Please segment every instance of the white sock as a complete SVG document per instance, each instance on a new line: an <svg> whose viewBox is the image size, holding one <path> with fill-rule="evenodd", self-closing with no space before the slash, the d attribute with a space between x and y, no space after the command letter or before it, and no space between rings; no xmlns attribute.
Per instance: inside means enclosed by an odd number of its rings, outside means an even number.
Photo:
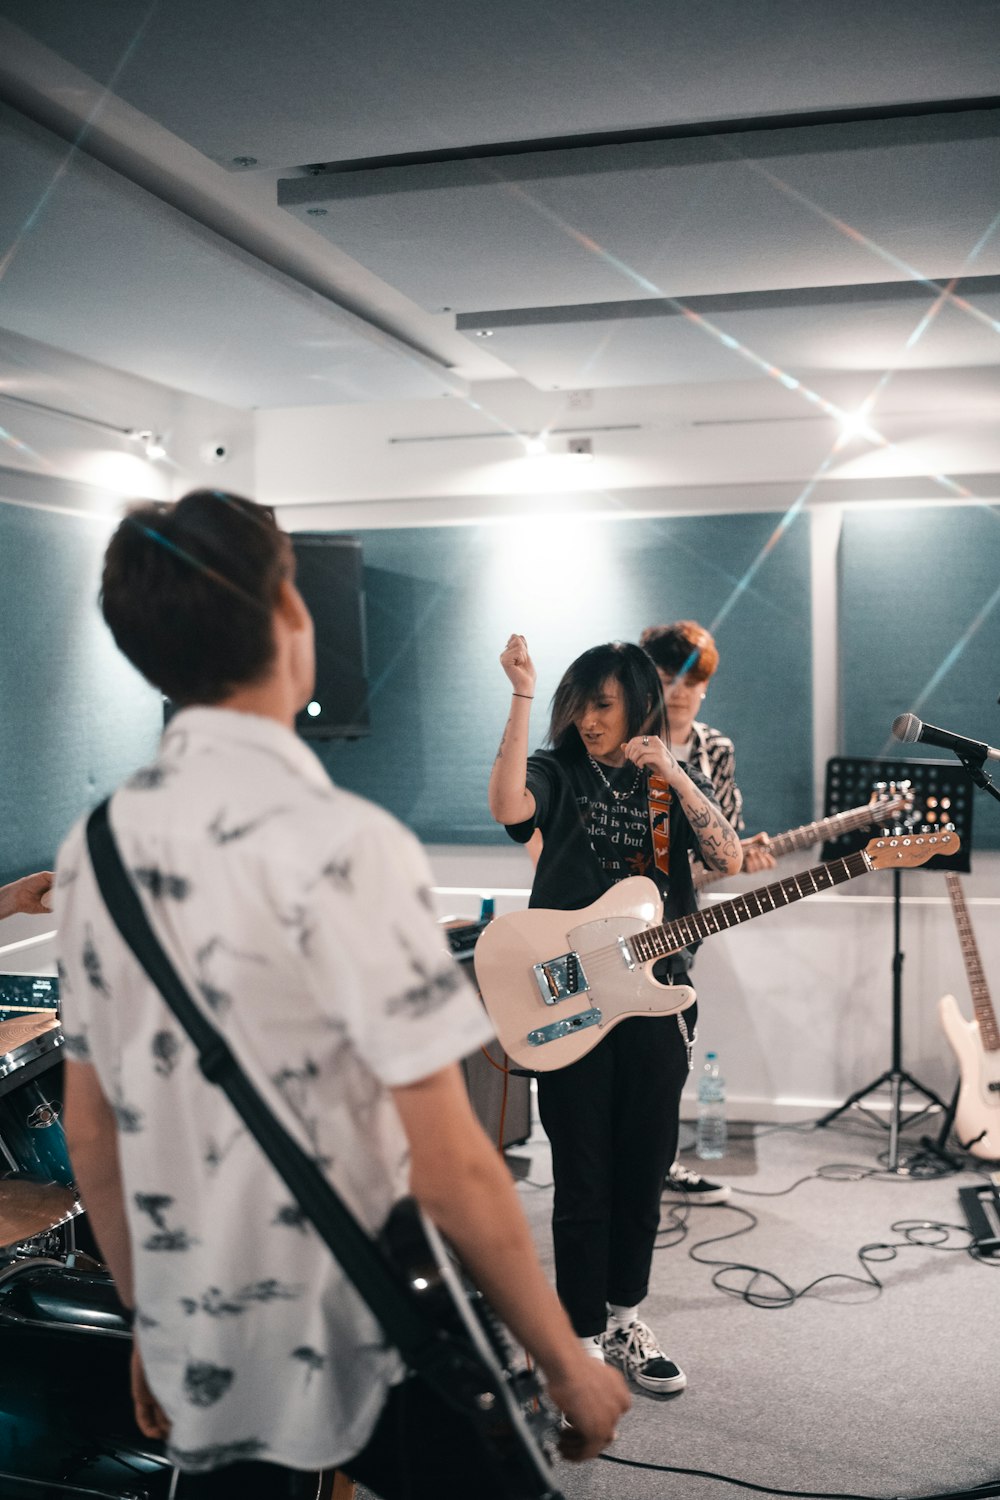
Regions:
<svg viewBox="0 0 1000 1500"><path fill-rule="evenodd" d="M590 1357L604 1361L604 1352L600 1342L600 1336L596 1335L579 1338L580 1342L585 1354Z"/></svg>
<svg viewBox="0 0 1000 1500"><path fill-rule="evenodd" d="M609 1304L609 1328L626 1328L638 1319L639 1305L629 1307Z"/></svg>

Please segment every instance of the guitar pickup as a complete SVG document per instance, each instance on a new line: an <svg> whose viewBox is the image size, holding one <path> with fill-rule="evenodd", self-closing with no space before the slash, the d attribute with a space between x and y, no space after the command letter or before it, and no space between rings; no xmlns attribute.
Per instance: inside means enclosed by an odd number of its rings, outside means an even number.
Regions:
<svg viewBox="0 0 1000 1500"><path fill-rule="evenodd" d="M575 952L571 952L532 966L542 1001L549 1006L590 992L590 988L579 955Z"/></svg>
<svg viewBox="0 0 1000 1500"><path fill-rule="evenodd" d="M592 1006L589 1010L570 1016L529 1032L526 1039L530 1046L539 1047L560 1039L584 1028L603 1025L603 1016L601 1010Z"/></svg>

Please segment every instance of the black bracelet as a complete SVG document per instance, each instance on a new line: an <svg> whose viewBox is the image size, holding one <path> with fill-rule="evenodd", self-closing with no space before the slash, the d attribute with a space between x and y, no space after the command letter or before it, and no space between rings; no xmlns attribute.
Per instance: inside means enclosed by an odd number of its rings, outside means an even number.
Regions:
<svg viewBox="0 0 1000 1500"><path fill-rule="evenodd" d="M530 701L532 701L534 695L526 695L515 692L512 692L512 696L515 696L528 699Z"/></svg>

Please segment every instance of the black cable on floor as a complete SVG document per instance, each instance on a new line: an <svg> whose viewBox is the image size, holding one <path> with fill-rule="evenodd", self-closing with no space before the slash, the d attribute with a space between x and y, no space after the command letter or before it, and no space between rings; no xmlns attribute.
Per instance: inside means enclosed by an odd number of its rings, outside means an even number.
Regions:
<svg viewBox="0 0 1000 1500"><path fill-rule="evenodd" d="M817 1492L765 1487L746 1480L705 1470L671 1465L663 1465L626 1459L620 1456L603 1453L598 1456L603 1461L621 1466L657 1472L677 1473L726 1483L770 1496L793 1497L797 1500L888 1500L883 1496L860 1495L853 1492ZM959 1491L940 1492L918 1498L920 1500L985 1500L989 1497L1000 1496L1000 1481L992 1482ZM895 1496L890 1500L917 1500L917 1497Z"/></svg>
<svg viewBox="0 0 1000 1500"><path fill-rule="evenodd" d="M770 1310L789 1307L827 1281L846 1281L880 1293L885 1288L870 1266L893 1261L901 1249L914 1248L966 1253L978 1263L1000 1268L1000 1259L978 1254L975 1238L967 1227L934 1220L902 1219L890 1225L890 1233L903 1236L900 1240L866 1243L855 1252L864 1275L841 1272L823 1274L796 1290L776 1272L744 1262L714 1259L695 1253L705 1247L741 1237L756 1228L760 1221L750 1209L731 1203L703 1205L714 1209L727 1208L744 1217L744 1225L694 1243L687 1255L697 1263L716 1268L711 1278L712 1285L726 1295L738 1298L749 1306ZM767 1197L786 1196L804 1183L815 1179L850 1183L871 1178L897 1180L895 1174L845 1163L830 1163L802 1177L785 1188L773 1191L735 1189L746 1196ZM656 1250L673 1248L689 1236L689 1211L697 1204L670 1205L667 1229L660 1232L655 1245ZM965 1237L961 1244L950 1243L954 1233ZM731 1284L733 1276L741 1278L739 1284ZM763 1290L770 1283L776 1290ZM901 1179L916 1182L921 1178Z"/></svg>

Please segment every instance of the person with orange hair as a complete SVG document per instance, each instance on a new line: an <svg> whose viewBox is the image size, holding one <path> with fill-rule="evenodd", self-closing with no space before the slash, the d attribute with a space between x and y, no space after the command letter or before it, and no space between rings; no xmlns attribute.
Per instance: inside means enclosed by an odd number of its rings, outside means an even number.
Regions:
<svg viewBox="0 0 1000 1500"><path fill-rule="evenodd" d="M681 620L666 625L650 626L641 633L640 644L653 661L662 685L672 754L685 766L693 766L709 779L724 817L739 833L744 830L742 794L736 782L734 741L698 718L709 682L719 664L719 654L712 633L695 621ZM675 1161L667 1175L664 1192L675 1201L704 1204L722 1203L732 1195L729 1186L701 1176ZM769 851L767 833L742 840L743 871L754 872L773 867L776 861Z"/></svg>

